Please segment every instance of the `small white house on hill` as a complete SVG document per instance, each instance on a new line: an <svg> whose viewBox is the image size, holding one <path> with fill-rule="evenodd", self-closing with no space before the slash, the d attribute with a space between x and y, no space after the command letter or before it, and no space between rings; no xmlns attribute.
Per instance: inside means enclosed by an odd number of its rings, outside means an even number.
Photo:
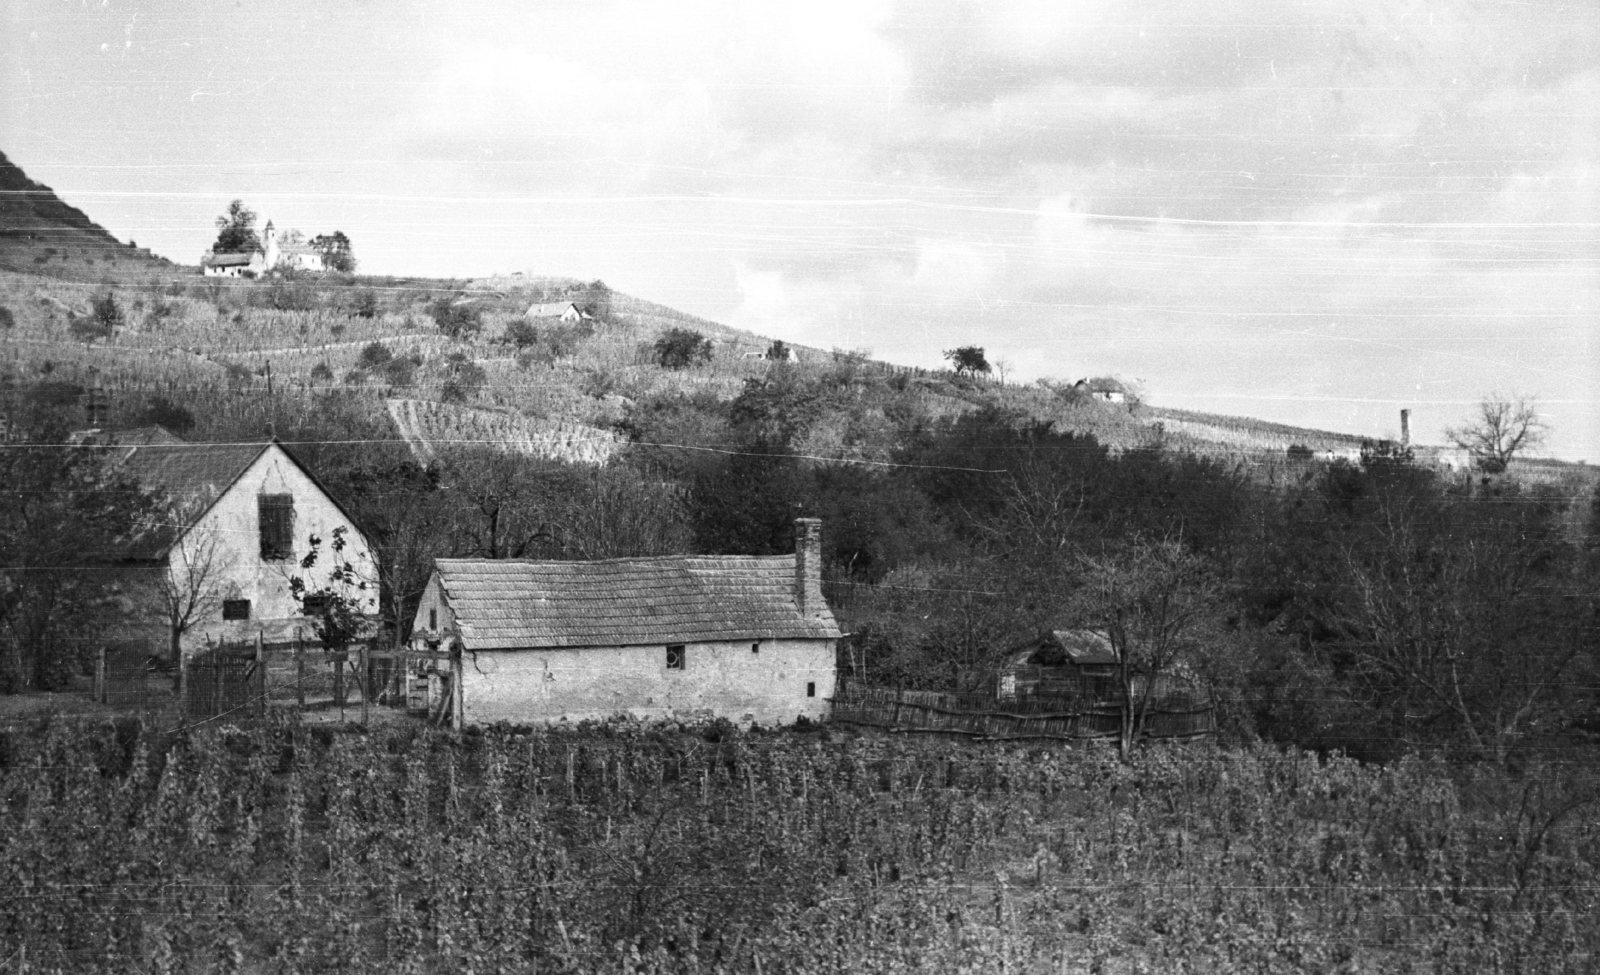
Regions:
<svg viewBox="0 0 1600 975"><path fill-rule="evenodd" d="M207 252L201 259L202 273L206 276L237 277L258 277L266 273L269 267L263 254L258 251L249 253L221 253Z"/></svg>
<svg viewBox="0 0 1600 975"><path fill-rule="evenodd" d="M826 717L835 686L835 645L841 633L822 596L820 581L820 520L799 519L795 554L778 556L687 556L576 562L469 559L440 559L422 597L412 634L422 646L459 645L461 686L454 690L464 723L540 723L631 715L635 717L723 718L773 725Z"/></svg>
<svg viewBox="0 0 1600 975"><path fill-rule="evenodd" d="M290 580L298 576L312 593L330 587L336 534L345 546L337 560L350 563L359 575L373 581L366 589L344 594L377 620L376 554L367 537L304 464L278 442L225 444L187 443L163 432L124 439L113 449L123 471L167 501L165 512L123 552L121 565L144 579L145 589L145 618L158 617L167 625L175 648L186 654L213 641L261 641L284 646L300 637L315 641L312 626L292 592ZM321 541L316 565L301 567L313 537Z"/></svg>
<svg viewBox="0 0 1600 975"><path fill-rule="evenodd" d="M570 302L533 303L525 312L524 318L530 321L545 320L556 320L564 324L576 324L589 317L574 303Z"/></svg>

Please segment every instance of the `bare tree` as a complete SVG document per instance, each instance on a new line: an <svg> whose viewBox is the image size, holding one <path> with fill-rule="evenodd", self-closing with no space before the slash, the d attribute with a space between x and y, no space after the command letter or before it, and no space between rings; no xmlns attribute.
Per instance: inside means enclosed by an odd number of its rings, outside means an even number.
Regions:
<svg viewBox="0 0 1600 975"><path fill-rule="evenodd" d="M1105 556L1081 558L1087 575L1080 595L1079 620L1107 634L1118 659L1118 678L1122 698L1119 750L1125 758L1145 726L1152 701L1158 694L1158 683L1183 657L1201 652L1201 637L1214 623L1220 592L1206 561L1170 538L1156 541L1138 537L1121 550Z"/></svg>
<svg viewBox="0 0 1600 975"><path fill-rule="evenodd" d="M181 644L183 635L199 622L219 612L223 597L223 587L231 561L215 532L193 530L184 534L170 552L168 565L160 575L159 589L169 631L169 655L181 678L182 668Z"/></svg>
<svg viewBox="0 0 1600 975"><path fill-rule="evenodd" d="M1469 452L1480 469L1489 473L1502 473L1517 454L1538 449L1544 443L1548 428L1538 414L1535 398L1516 394L1491 393L1479 403L1475 414L1462 426L1446 429L1446 435L1453 443Z"/></svg>
<svg viewBox="0 0 1600 975"><path fill-rule="evenodd" d="M1477 754L1501 763L1519 738L1562 721L1562 694L1570 689L1573 666L1594 636L1581 597L1573 594L1569 574L1572 554L1561 541L1559 523L1536 505L1509 506L1500 499L1478 504L1463 501L1452 508L1428 507L1403 497L1379 497L1368 521L1370 535L1346 543L1331 623L1351 637L1340 645L1351 658L1350 675L1372 700L1389 705L1407 734L1423 739L1451 735Z"/></svg>

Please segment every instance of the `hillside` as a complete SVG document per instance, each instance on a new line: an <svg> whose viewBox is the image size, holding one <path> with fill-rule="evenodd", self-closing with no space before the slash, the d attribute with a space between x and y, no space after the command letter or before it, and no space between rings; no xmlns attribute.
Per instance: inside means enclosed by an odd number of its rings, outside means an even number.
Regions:
<svg viewBox="0 0 1600 975"><path fill-rule="evenodd" d="M32 180L0 152L0 269L57 277L122 279L129 274L172 267L171 263L152 255L150 251L120 242L81 211L61 201L51 188Z"/></svg>
<svg viewBox="0 0 1600 975"><path fill-rule="evenodd" d="M772 376L776 366L761 357L772 340L581 280L519 274L471 279L324 276L258 281L210 278L125 245L0 154L0 306L6 310L0 377L15 383L45 377L67 389L100 385L111 403L111 421L136 421L152 395L229 407L205 412L194 435L235 435L226 416L248 410L237 401L268 392L292 396L338 392L376 429L409 443L418 457L432 457L434 439L502 440L529 454L592 461L608 456L639 404L700 397L727 403L752 380ZM1159 406L1088 402L1061 384L1010 385L888 365L854 354L793 346L796 362L780 371L855 387L856 395L829 408L852 415L818 418L799 446L807 455L883 460L894 450L895 431L997 404L1063 431L1090 435L1117 451L1157 445L1256 466L1279 464L1291 445L1328 457L1354 455L1362 441L1355 435ZM655 362L653 343L671 328L693 329L713 341L711 358L684 369L665 369ZM594 319L572 327L546 322L519 337L510 331L531 304L572 300L596 309ZM83 328L95 297L110 294L121 318L110 336L93 336ZM1590 475L1585 467L1534 461L1517 464L1531 479L1548 481ZM441 305L469 310L478 327L447 335L434 320ZM1418 448L1425 461L1448 466L1451 459L1437 448ZM456 437L462 431L494 432L483 437Z"/></svg>

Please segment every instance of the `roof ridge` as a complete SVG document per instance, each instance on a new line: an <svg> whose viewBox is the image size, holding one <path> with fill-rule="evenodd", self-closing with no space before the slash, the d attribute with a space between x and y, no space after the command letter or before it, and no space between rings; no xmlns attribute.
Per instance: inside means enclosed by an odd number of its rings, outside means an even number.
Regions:
<svg viewBox="0 0 1600 975"><path fill-rule="evenodd" d="M472 564L493 565L547 565L558 566L666 563L681 562L692 560L724 560L729 559L774 561L793 558L793 553L781 553L772 555L723 555L703 554L615 557L603 559L573 559L493 558L481 556L444 558L435 558L436 565L468 565Z"/></svg>

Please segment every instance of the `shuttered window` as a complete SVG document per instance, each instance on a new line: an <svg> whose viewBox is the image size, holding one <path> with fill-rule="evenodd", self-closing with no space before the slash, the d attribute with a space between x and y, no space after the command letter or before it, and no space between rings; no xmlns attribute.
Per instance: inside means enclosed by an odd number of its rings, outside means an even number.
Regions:
<svg viewBox="0 0 1600 975"><path fill-rule="evenodd" d="M263 494L258 496L260 555L263 560L280 560L292 557L292 545L294 514L293 497L289 494Z"/></svg>
<svg viewBox="0 0 1600 975"><path fill-rule="evenodd" d="M224 620L250 620L251 602L247 599L225 599L222 603L222 616Z"/></svg>

